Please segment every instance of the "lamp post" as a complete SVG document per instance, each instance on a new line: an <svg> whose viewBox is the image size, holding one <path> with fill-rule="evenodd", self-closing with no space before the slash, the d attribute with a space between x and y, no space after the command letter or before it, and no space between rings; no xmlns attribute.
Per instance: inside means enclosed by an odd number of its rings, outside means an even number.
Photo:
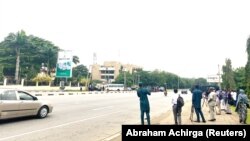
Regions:
<svg viewBox="0 0 250 141"><path fill-rule="evenodd" d="M221 89L221 83L220 78L221 80L220 75L220 67L218 63L218 76L219 80L218 81L219 89Z"/></svg>

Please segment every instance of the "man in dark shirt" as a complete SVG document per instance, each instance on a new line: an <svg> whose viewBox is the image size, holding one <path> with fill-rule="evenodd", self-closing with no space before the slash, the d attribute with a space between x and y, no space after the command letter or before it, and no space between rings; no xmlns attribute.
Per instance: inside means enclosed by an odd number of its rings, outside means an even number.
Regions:
<svg viewBox="0 0 250 141"><path fill-rule="evenodd" d="M192 92L193 96L192 94L192 104L195 110L197 117L197 121L195 122L200 122L200 115L201 117L203 122L206 122L201 108L201 106L202 92L199 88L199 85L195 85L195 87L193 91Z"/></svg>
<svg viewBox="0 0 250 141"><path fill-rule="evenodd" d="M137 90L137 94L140 100L140 104L141 118L141 124L144 125L144 115L146 112L147 120L148 125L150 125L150 114L149 116L150 110L150 106L149 101L147 95L150 95L151 94L148 89L142 87L142 83L139 83L139 89Z"/></svg>

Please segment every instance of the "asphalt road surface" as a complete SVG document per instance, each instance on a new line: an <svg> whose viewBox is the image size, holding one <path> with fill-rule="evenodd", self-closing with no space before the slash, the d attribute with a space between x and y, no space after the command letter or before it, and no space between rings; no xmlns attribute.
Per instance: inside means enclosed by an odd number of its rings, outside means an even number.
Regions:
<svg viewBox="0 0 250 141"><path fill-rule="evenodd" d="M47 96L37 97L40 99L51 101L54 107L53 112L44 119L39 119L30 117L0 121L0 141L104 141L121 132L121 124L140 124L139 100L135 92L133 93L120 93L75 95L61 96ZM168 96L164 96L163 92L159 92L157 93L152 93L149 97L151 111L150 116L153 118L158 116L165 112L170 112L171 108L171 92Z"/></svg>

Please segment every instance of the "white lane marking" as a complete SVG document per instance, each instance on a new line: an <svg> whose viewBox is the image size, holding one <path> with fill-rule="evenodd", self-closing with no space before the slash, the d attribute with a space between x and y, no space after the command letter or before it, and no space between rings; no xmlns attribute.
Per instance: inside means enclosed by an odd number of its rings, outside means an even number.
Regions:
<svg viewBox="0 0 250 141"><path fill-rule="evenodd" d="M114 106L105 106L107 107L103 107L92 109L95 110L100 110L108 108L112 108Z"/></svg>
<svg viewBox="0 0 250 141"><path fill-rule="evenodd" d="M1 138L0 137L0 141L6 140L9 139L18 137L30 134L44 131L57 128L66 126L77 123L82 122L89 120L94 119L105 116L112 114L118 113L122 111L115 111L117 112L113 112L101 115L88 118L76 121L66 123L59 125L46 128L42 129L36 130L33 131L20 134L7 137Z"/></svg>
<svg viewBox="0 0 250 141"><path fill-rule="evenodd" d="M109 141L121 135L121 132L117 133L109 137L104 139L103 141Z"/></svg>

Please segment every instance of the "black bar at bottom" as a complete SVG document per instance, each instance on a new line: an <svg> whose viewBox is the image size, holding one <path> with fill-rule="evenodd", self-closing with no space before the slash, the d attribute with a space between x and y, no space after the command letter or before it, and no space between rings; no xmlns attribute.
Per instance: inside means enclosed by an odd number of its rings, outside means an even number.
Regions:
<svg viewBox="0 0 250 141"><path fill-rule="evenodd" d="M122 141L128 141L135 140L148 139L158 141L166 141L166 139L176 139L201 140L219 140L224 141L227 139L231 140L240 141L250 140L250 125L177 125L126 125L122 125Z"/></svg>

